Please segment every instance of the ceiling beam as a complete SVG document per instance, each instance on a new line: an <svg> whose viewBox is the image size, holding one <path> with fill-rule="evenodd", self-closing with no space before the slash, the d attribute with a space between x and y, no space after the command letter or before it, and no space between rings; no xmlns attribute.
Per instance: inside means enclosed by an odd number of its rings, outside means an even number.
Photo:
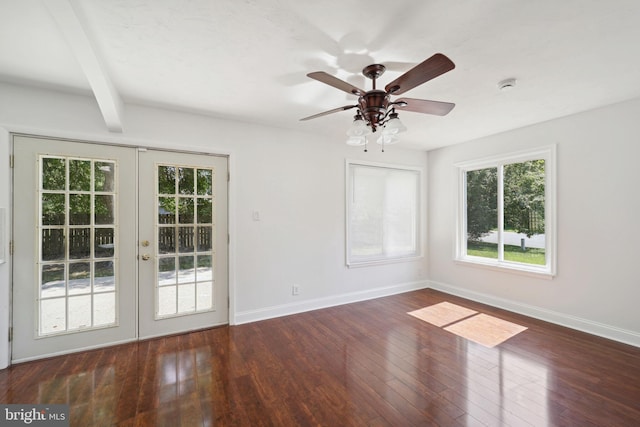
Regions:
<svg viewBox="0 0 640 427"><path fill-rule="evenodd" d="M111 80L107 71L98 54L95 43L92 41L87 22L78 11L71 0L45 0L44 2L64 36L83 71L89 83L98 104L104 120L109 131L114 132L123 132L123 102Z"/></svg>

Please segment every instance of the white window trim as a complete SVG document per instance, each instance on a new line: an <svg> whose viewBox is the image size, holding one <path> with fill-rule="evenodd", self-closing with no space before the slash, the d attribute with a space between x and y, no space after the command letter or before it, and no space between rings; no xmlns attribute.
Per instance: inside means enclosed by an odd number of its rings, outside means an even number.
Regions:
<svg viewBox="0 0 640 427"><path fill-rule="evenodd" d="M556 216L557 207L556 188L556 144L527 150L453 164L455 168L458 192L454 259L456 263L506 272L511 272L541 278L551 279L556 275L557 259L557 239ZM545 247L546 265L542 266L533 265L466 255L466 249L466 172L491 167L500 167L506 164L523 162L538 159L545 159ZM502 230L502 197L498 199L499 208L498 229ZM503 194L500 187L499 194Z"/></svg>
<svg viewBox="0 0 640 427"><path fill-rule="evenodd" d="M424 186L423 180L424 174L424 169L419 167L357 160L346 159L345 164L345 263L348 268L353 268L413 261L424 259L424 237L421 231L425 229L425 220L424 216L425 208L425 196L422 194ZM350 201L352 196L351 175L349 171L351 165L355 165L384 168L399 170L414 171L418 173L417 203L416 222L416 255L407 256L391 257L381 259L361 261L355 261L350 259L350 253L351 247L349 222L350 224Z"/></svg>

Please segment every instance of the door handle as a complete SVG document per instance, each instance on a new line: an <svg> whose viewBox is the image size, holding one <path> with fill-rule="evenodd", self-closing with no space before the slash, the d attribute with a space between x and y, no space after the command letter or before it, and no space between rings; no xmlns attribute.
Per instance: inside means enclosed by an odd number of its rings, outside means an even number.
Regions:
<svg viewBox="0 0 640 427"><path fill-rule="evenodd" d="M142 260L146 261L150 259L150 255L148 254L143 254L141 258L142 258Z"/></svg>

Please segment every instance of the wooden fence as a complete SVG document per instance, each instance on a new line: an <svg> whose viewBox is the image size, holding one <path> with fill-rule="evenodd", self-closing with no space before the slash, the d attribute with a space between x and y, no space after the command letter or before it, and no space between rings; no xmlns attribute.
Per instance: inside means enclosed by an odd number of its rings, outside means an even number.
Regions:
<svg viewBox="0 0 640 427"><path fill-rule="evenodd" d="M63 228L42 228L41 248L43 261L58 260L65 260L65 246L68 245L69 259L82 259L91 257L91 228L70 228L67 243ZM178 252L193 252L196 248L200 251L208 251L212 249L212 226L195 226L161 227L158 234L158 247L161 252L176 252L176 242ZM114 256L114 228L94 228L94 258L108 258Z"/></svg>

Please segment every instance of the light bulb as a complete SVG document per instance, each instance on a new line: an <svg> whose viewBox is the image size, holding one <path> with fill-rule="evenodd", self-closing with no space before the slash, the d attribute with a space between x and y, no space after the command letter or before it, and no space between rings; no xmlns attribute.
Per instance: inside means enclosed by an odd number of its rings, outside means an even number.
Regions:
<svg viewBox="0 0 640 427"><path fill-rule="evenodd" d="M371 129L367 125L359 113L354 117L353 123L347 131L347 135L354 137L362 137L367 135L371 133Z"/></svg>
<svg viewBox="0 0 640 427"><path fill-rule="evenodd" d="M354 146L360 146L365 145L367 141L365 136L351 136L346 140L347 145Z"/></svg>
<svg viewBox="0 0 640 427"><path fill-rule="evenodd" d="M381 145L390 145L399 142L399 138L395 135L389 134L385 134L383 133L377 140L376 142Z"/></svg>
<svg viewBox="0 0 640 427"><path fill-rule="evenodd" d="M383 135L395 135L399 133L403 132L407 130L406 126L402 123L398 117L397 113L392 113L389 120L386 124L383 130Z"/></svg>

